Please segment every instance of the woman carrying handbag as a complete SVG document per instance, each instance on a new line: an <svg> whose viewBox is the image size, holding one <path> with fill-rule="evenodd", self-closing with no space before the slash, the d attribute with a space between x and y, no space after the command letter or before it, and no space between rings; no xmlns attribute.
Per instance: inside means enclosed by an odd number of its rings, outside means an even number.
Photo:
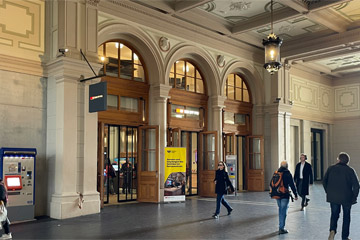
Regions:
<svg viewBox="0 0 360 240"><path fill-rule="evenodd" d="M220 209L220 203L221 203L226 207L228 211L228 215L230 215L233 209L225 199L223 195L227 193L227 191L229 187L232 192L234 192L234 188L232 185L228 175L227 168L226 164L222 161L221 160L218 164L218 169L216 170L214 182L215 182L215 193L217 194L216 209L215 213L212 217L216 219L220 218L219 217Z"/></svg>

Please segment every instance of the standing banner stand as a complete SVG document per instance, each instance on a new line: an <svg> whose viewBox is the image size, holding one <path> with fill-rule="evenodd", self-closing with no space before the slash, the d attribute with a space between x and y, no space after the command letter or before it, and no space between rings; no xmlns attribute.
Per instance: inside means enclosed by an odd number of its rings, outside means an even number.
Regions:
<svg viewBox="0 0 360 240"><path fill-rule="evenodd" d="M185 201L186 176L186 148L174 147L165 147L165 158L164 191L164 202L174 202Z"/></svg>
<svg viewBox="0 0 360 240"><path fill-rule="evenodd" d="M237 173L237 155L226 155L226 163L228 171L229 178L234 188L234 193L229 195L237 195L237 184L238 180Z"/></svg>

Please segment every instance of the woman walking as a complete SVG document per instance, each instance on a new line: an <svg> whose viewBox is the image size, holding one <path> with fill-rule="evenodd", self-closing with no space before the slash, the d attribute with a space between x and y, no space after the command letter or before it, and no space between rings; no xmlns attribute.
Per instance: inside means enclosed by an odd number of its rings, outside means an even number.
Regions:
<svg viewBox="0 0 360 240"><path fill-rule="evenodd" d="M224 195L227 191L227 189L229 186L232 192L234 191L234 187L232 185L227 172L227 168L226 164L222 161L221 160L218 164L218 168L216 171L214 182L215 182L215 193L217 194L216 209L215 213L212 217L216 219L220 218L219 217L220 209L220 203L221 203L226 207L228 211L228 215L230 215L233 209L226 200L225 201Z"/></svg>

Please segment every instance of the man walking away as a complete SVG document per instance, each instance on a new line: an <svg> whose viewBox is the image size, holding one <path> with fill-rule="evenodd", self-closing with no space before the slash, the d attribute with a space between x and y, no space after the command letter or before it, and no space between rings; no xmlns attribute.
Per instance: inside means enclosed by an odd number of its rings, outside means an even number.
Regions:
<svg viewBox="0 0 360 240"><path fill-rule="evenodd" d="M279 211L279 230L278 234L285 234L289 232L285 227L287 213L289 206L289 198L292 196L289 190L289 186L291 188L295 196L295 200L297 200L297 191L291 174L288 169L288 165L287 161L282 161L280 167L274 174L270 184L270 194L271 198L276 199L278 205Z"/></svg>
<svg viewBox="0 0 360 240"><path fill-rule="evenodd" d="M326 194L327 200L330 204L331 209L330 228L330 232L328 240L333 240L336 233L337 227L337 223L340 213L342 205L343 213L342 240L350 240L349 236L350 224L351 206L356 203L359 192L359 181L355 170L348 165L350 158L348 154L342 151L337 158L337 163L329 167L324 177L323 184Z"/></svg>

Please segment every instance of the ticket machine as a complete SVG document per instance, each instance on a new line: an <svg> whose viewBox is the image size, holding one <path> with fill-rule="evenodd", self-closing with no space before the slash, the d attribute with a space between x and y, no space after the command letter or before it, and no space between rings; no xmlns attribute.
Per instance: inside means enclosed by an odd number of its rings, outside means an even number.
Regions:
<svg viewBox="0 0 360 240"><path fill-rule="evenodd" d="M7 206L8 210L8 216L11 221L21 221L34 219L35 197L35 169L36 149L22 148L0 148L0 155L1 159L0 168L0 173L4 183L8 191L8 202Z"/></svg>

